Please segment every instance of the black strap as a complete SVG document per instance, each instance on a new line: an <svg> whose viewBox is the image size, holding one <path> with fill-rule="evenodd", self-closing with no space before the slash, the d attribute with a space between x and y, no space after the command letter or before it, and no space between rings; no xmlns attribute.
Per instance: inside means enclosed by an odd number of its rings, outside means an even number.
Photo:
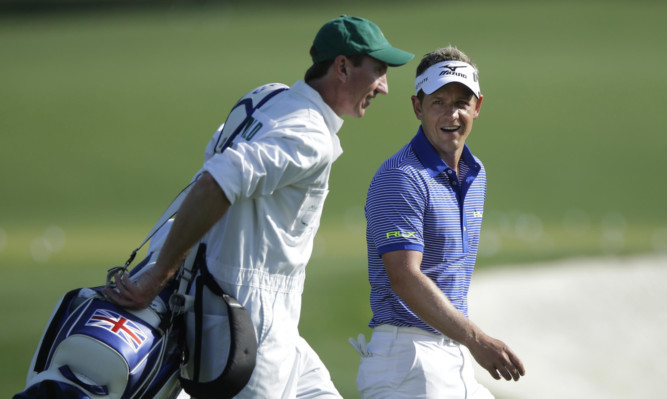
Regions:
<svg viewBox="0 0 667 399"><path fill-rule="evenodd" d="M194 366L193 381L199 381L201 364L202 345L203 323L203 280L199 277L197 277L196 281L195 306L194 304L195 314L195 346L193 356L194 354Z"/></svg>
<svg viewBox="0 0 667 399"><path fill-rule="evenodd" d="M256 364L257 344L253 323L247 310L234 298L223 291L208 270L205 259L206 245L203 243L199 245L194 267L199 271L195 284L196 289L194 306L195 312L195 347L193 355L194 365L193 379L189 380L181 377L181 384L184 390L193 397L200 399L231 398L237 394L245 387L251 376ZM203 287L208 288L213 294L222 297L227 306L230 329L230 348L226 366L221 375L213 380L205 382L199 382L202 351L203 309Z"/></svg>

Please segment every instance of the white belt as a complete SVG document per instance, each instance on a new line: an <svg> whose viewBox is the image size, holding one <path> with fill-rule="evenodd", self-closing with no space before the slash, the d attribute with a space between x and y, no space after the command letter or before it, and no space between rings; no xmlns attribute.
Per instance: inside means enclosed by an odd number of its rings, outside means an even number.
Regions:
<svg viewBox="0 0 667 399"><path fill-rule="evenodd" d="M455 341L442 334L436 334L422 329L418 327L398 326L384 324L373 328L373 332L388 333L392 333L396 337L399 335L416 335L423 336L435 341L440 341L444 344L455 344L459 343Z"/></svg>
<svg viewBox="0 0 667 399"><path fill-rule="evenodd" d="M459 343L443 335L429 332L417 327L402 327L383 324L373 328L373 333L391 333L395 339L400 335L405 335L414 337L415 335L420 336L420 339L427 339L438 343L442 345L459 345ZM366 339L364 334L359 334L356 340L353 338L349 338L349 342L362 357L371 357L372 355L367 349Z"/></svg>

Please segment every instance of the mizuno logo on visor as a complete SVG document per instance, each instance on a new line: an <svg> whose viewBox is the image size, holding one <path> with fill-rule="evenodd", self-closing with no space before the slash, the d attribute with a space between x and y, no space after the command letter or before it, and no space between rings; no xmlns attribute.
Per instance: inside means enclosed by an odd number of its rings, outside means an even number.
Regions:
<svg viewBox="0 0 667 399"><path fill-rule="evenodd" d="M478 99L481 95L478 74L474 67L467 63L460 61L444 61L431 66L415 79L415 89L417 94L421 89L426 95L431 94L439 89L446 84L456 82L463 84L469 88Z"/></svg>

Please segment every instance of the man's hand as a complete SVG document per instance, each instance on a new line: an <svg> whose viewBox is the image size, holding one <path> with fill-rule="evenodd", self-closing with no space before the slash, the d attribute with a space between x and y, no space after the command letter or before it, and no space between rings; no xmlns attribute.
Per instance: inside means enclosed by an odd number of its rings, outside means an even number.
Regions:
<svg viewBox="0 0 667 399"><path fill-rule="evenodd" d="M132 280L127 272L118 271L110 278L115 282L116 288L105 287L103 292L106 297L115 303L126 308L133 309L142 309L148 307L161 290L163 284L156 278L153 267L139 274L135 281Z"/></svg>
<svg viewBox="0 0 667 399"><path fill-rule="evenodd" d="M431 279L421 272L422 253L418 251L404 250L386 252L382 256L393 291L406 302L417 316L423 321L451 339L466 345L477 362L490 373L492 377L496 379L517 380L525 374L525 369L519 358L509 348L506 344L485 334L482 330L455 308L446 296Z"/></svg>
<svg viewBox="0 0 667 399"><path fill-rule="evenodd" d="M516 354L504 343L481 332L481 335L466 343L466 345L477 362L490 373L493 378L497 380L501 379L518 381L520 377L525 375L525 369L523 364Z"/></svg>

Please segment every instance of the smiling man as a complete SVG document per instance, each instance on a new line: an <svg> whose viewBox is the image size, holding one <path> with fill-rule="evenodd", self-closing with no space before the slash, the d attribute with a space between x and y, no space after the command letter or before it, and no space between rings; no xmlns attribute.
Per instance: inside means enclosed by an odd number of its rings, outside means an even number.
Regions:
<svg viewBox="0 0 667 399"><path fill-rule="evenodd" d="M504 343L487 335L468 318L467 294L477 254L486 190L486 174L483 166L465 144L479 115L483 98L480 89L477 68L467 55L454 47L446 47L425 55L418 66L415 87L416 93L412 98L414 112L421 125L413 140L381 165L370 185L366 202L368 265L373 315L369 325L374 330L369 345L361 335L359 341L350 340L362 356L357 381L362 398L435 398L488 399L494 396L474 378L471 356L496 379L518 380L525 372L522 362Z"/></svg>

